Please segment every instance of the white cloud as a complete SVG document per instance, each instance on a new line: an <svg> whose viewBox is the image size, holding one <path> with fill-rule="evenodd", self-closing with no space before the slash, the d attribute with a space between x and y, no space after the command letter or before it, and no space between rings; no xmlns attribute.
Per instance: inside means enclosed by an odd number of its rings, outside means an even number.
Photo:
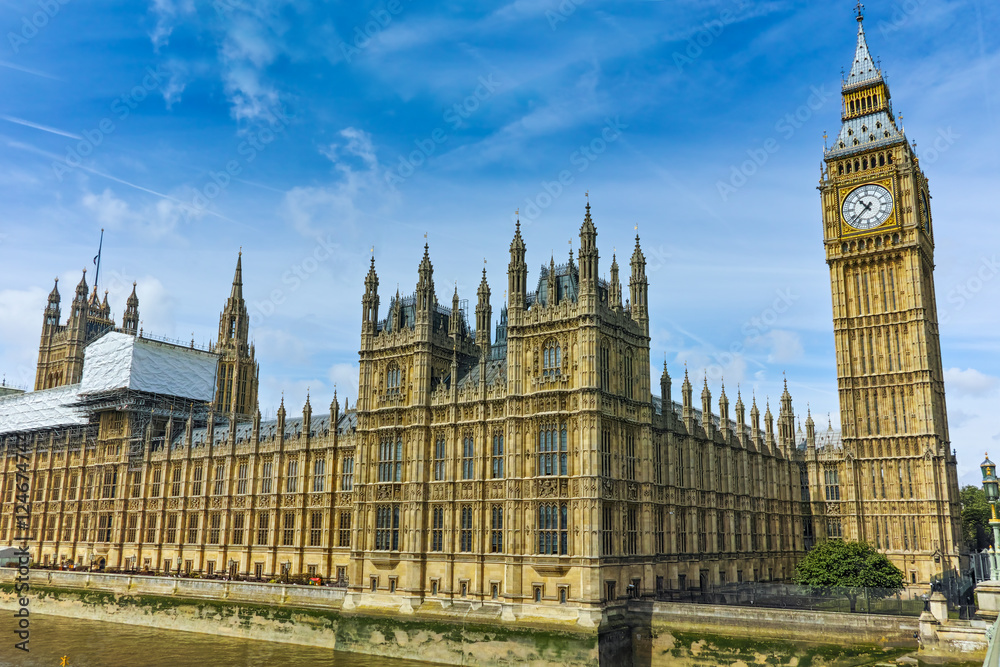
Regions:
<svg viewBox="0 0 1000 667"><path fill-rule="evenodd" d="M982 396L990 394L998 385L998 378L984 374L972 367L964 370L957 368L949 368L944 371L944 375L946 390L959 395L974 396Z"/></svg>
<svg viewBox="0 0 1000 667"><path fill-rule="evenodd" d="M200 217L202 213L173 199L159 199L135 209L129 203L115 195L110 188L106 188L99 194L86 192L81 201L83 206L101 225L110 229L130 229L157 240L174 233L180 224L194 217Z"/></svg>
<svg viewBox="0 0 1000 667"><path fill-rule="evenodd" d="M157 15L157 22L150 37L156 51L168 44L169 39L178 20L195 12L194 0L152 0L152 12Z"/></svg>
<svg viewBox="0 0 1000 667"><path fill-rule="evenodd" d="M282 214L289 224L302 234L308 236L317 236L337 228L355 228L374 213L384 213L397 201L397 195L386 185L370 134L349 126L339 133L344 142L331 144L319 151L332 161L339 179L329 186L302 186L294 188L286 194L282 207Z"/></svg>

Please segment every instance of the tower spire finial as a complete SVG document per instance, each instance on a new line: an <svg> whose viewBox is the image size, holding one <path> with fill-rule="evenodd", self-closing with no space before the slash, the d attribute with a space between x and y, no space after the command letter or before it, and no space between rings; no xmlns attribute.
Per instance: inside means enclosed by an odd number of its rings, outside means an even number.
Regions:
<svg viewBox="0 0 1000 667"><path fill-rule="evenodd" d="M858 23L863 22L864 17L863 13L864 7L863 3L859 0L856 7L856 16Z"/></svg>

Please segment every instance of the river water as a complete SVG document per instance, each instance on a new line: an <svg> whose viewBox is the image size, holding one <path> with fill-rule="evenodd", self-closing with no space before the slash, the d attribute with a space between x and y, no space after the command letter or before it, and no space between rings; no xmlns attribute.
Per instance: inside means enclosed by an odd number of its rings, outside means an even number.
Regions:
<svg viewBox="0 0 1000 667"><path fill-rule="evenodd" d="M327 649L144 627L31 614L29 653L15 649L13 645L17 640L12 632L0 632L0 667L159 667L427 667L427 663L332 651ZM0 623L7 630L8 624Z"/></svg>

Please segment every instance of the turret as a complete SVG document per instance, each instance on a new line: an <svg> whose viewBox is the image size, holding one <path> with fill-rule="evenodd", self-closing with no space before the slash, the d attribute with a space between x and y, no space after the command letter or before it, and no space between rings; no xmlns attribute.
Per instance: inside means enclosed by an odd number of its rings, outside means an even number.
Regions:
<svg viewBox="0 0 1000 667"><path fill-rule="evenodd" d="M87 293L88 288L86 280L86 270L85 268L80 282L76 288L75 295L71 307L71 313L70 315L71 325L75 322L80 322L85 323L88 312Z"/></svg>
<svg viewBox="0 0 1000 667"><path fill-rule="evenodd" d="M461 330L460 325L461 316L460 309L460 301L456 283L453 296L452 305L452 315L449 321L449 335L453 337L457 344L457 338Z"/></svg>
<svg viewBox="0 0 1000 667"><path fill-rule="evenodd" d="M766 443L769 449L773 454L775 443L774 422L772 414L769 407L769 399L766 404L766 411L764 416L766 431Z"/></svg>
<svg viewBox="0 0 1000 667"><path fill-rule="evenodd" d="M751 436L754 443L759 443L760 437L760 415L759 410L756 404L755 395L752 395L752 405L750 414L751 416Z"/></svg>
<svg viewBox="0 0 1000 667"><path fill-rule="evenodd" d="M242 267L242 251L239 252L230 293L220 317L218 338L214 349L220 356L215 409L221 414L249 420L256 408L259 377L259 369L254 357L254 348L249 342L249 316L243 296Z"/></svg>
<svg viewBox="0 0 1000 667"><path fill-rule="evenodd" d="M807 448L814 451L816 444L815 424L811 416L811 409L807 408L806 433L806 438Z"/></svg>
<svg viewBox="0 0 1000 667"><path fill-rule="evenodd" d="M684 381L682 385L682 417L689 432L691 431L693 413L692 412L692 388L689 379L687 367L685 371Z"/></svg>
<svg viewBox="0 0 1000 667"><path fill-rule="evenodd" d="M477 292L478 297L478 301L476 309L476 342L484 356L488 356L491 342L491 334L490 327L492 319L492 311L490 303L491 292L487 281L486 270L484 267L481 283Z"/></svg>
<svg viewBox="0 0 1000 667"><path fill-rule="evenodd" d="M48 297L47 305L44 314L44 328L52 330L58 326L61 318L60 307L61 298L58 289L58 276L55 280L54 286Z"/></svg>
<svg viewBox="0 0 1000 667"><path fill-rule="evenodd" d="M738 385L738 394L735 406L737 427L737 436L742 440L744 436L745 428L745 407L742 401L740 389Z"/></svg>
<svg viewBox="0 0 1000 667"><path fill-rule="evenodd" d="M640 240L637 233L635 248L631 260L630 298L631 310L631 316L642 328L644 332L648 334L649 323L648 300L648 281L645 273L646 261L640 247Z"/></svg>
<svg viewBox="0 0 1000 667"><path fill-rule="evenodd" d="M510 260L508 268L508 287L509 309L515 311L524 309L526 305L527 283L527 266L525 262L525 245L521 235L519 219L516 224L515 234L510 246Z"/></svg>
<svg viewBox="0 0 1000 667"><path fill-rule="evenodd" d="M307 396L302 415L303 415L302 428L303 435L308 438L311 431L311 423L312 411L309 393L307 390Z"/></svg>
<svg viewBox="0 0 1000 667"><path fill-rule="evenodd" d="M784 383L784 388L780 401L780 405L778 421L778 443L783 449L794 448L795 444L795 420L791 397L787 387L787 378Z"/></svg>
<svg viewBox="0 0 1000 667"><path fill-rule="evenodd" d="M592 220L589 200L586 205L585 217L580 230L580 243L579 258L580 270L579 279L581 295L596 295L598 271L599 255L596 242L597 236L596 228Z"/></svg>
<svg viewBox="0 0 1000 667"><path fill-rule="evenodd" d="M662 402L662 414L666 417L671 416L673 411L672 405L671 386L671 379L668 372L666 360L664 360L663 372L661 373L660 383Z"/></svg>
<svg viewBox="0 0 1000 667"><path fill-rule="evenodd" d="M613 310L620 313L622 309L622 291L619 273L619 267L614 253L610 270L610 281L608 289L609 293L608 305Z"/></svg>
<svg viewBox="0 0 1000 667"><path fill-rule="evenodd" d="M126 302L126 308L123 317L123 332L133 335L137 334L139 322L139 303L136 292L136 283L134 282L132 291Z"/></svg>
<svg viewBox="0 0 1000 667"><path fill-rule="evenodd" d="M281 401L277 413L277 434L279 439L283 440L284 436L286 420L286 412L284 404L283 395L282 393Z"/></svg>
<svg viewBox="0 0 1000 667"><path fill-rule="evenodd" d="M331 433L335 432L339 421L340 413L340 407L337 395L336 389L335 389L332 401L330 405L330 427Z"/></svg>
<svg viewBox="0 0 1000 667"><path fill-rule="evenodd" d="M702 401L702 425L707 434L711 435L712 423L711 400L711 394L707 384L707 373L704 379L703 391L701 395Z"/></svg>
<svg viewBox="0 0 1000 667"><path fill-rule="evenodd" d="M362 300L363 310L362 333L370 335L375 333L377 325L379 306L379 301L378 290L379 282L375 267L375 259L373 254L371 260L371 264L367 275L365 279L365 293Z"/></svg>
<svg viewBox="0 0 1000 667"><path fill-rule="evenodd" d="M547 306L552 307L556 306L558 302L558 295L555 264L553 255L550 260L550 265L547 277Z"/></svg>
<svg viewBox="0 0 1000 667"><path fill-rule="evenodd" d="M721 387L719 402L720 430L727 441L730 433L729 406L729 402L725 392L724 381Z"/></svg>
<svg viewBox="0 0 1000 667"><path fill-rule="evenodd" d="M416 316L418 319L422 317L429 322L431 313L434 307L436 299L433 281L433 267L429 255L429 245L425 242L425 251L418 270L418 280L416 292Z"/></svg>

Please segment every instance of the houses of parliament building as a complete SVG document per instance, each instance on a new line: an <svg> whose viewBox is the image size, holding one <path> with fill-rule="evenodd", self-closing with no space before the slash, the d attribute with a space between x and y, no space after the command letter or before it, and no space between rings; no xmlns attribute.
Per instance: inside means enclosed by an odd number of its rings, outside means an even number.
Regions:
<svg viewBox="0 0 1000 667"><path fill-rule="evenodd" d="M134 289L120 327L83 276L64 324L57 287L45 306L34 391L0 396L0 546L26 542L35 562L165 573L225 574L270 579L284 574L321 576L349 586L345 606L412 610L423 604L463 599L502 605L504 619L537 614L589 622L618 599L744 581L788 581L797 563L816 542L838 538L869 541L902 569L908 582L921 586L963 568L956 462L949 443L933 279L933 228L927 179L893 112L888 87L869 54L860 15L856 56L843 86L842 130L825 157L820 187L823 241L831 275L841 431L797 423L787 384L775 408L739 394L713 393L701 378L671 377L665 365L656 391L650 386L649 285L639 237L628 263L627 291L613 255L608 280L599 279L598 231L588 202L579 234L579 251L561 266L550 260L530 285L526 242L518 224L510 244L505 303L495 321L485 269L470 313L455 292L450 305L438 301L429 249L425 244L414 293L382 300L374 257L362 287L358 402L314 409L309 396L293 418L282 401L275 421L263 421L257 406L258 371L243 294L242 256L220 318L218 338L208 351L155 339L139 328L139 301Z"/></svg>

